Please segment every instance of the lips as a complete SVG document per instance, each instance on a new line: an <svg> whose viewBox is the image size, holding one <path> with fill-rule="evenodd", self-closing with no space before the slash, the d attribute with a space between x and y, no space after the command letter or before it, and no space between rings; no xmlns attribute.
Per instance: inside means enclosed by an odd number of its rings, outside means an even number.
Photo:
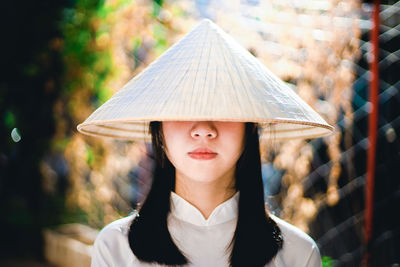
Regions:
<svg viewBox="0 0 400 267"><path fill-rule="evenodd" d="M214 158L219 154L215 152L206 148L199 148L189 152L188 153L188 154L191 158L199 160L209 160Z"/></svg>

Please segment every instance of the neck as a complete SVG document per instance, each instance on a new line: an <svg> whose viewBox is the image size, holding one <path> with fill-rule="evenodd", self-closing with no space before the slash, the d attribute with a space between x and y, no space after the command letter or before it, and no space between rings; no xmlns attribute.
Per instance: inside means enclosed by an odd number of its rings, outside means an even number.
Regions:
<svg viewBox="0 0 400 267"><path fill-rule="evenodd" d="M205 219L208 219L212 212L216 207L230 198L236 193L235 182L233 175L233 173L219 179L213 180L215 181L206 182L194 180L186 177L182 174L177 172L176 174L175 193L183 198L197 208L201 212Z"/></svg>

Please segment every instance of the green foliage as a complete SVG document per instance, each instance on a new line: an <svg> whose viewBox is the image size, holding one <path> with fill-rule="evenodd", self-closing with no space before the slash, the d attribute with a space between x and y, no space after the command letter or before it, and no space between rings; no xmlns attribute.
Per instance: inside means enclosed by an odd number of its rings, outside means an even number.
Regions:
<svg viewBox="0 0 400 267"><path fill-rule="evenodd" d="M93 149L88 145L86 145L86 161L89 166L91 166L94 161L94 156Z"/></svg>
<svg viewBox="0 0 400 267"><path fill-rule="evenodd" d="M67 207L62 215L61 219L63 223L67 224L68 223L79 223L87 225L88 223L88 215L85 211L78 207L70 208Z"/></svg>
<svg viewBox="0 0 400 267"><path fill-rule="evenodd" d="M152 15L153 17L157 17L159 14L162 8L163 2L165 1L161 0L153 0L153 4Z"/></svg>
<svg viewBox="0 0 400 267"><path fill-rule="evenodd" d="M70 141L70 139L69 137L65 137L65 138L53 140L51 147L52 147L53 151L61 153L63 152Z"/></svg>
<svg viewBox="0 0 400 267"><path fill-rule="evenodd" d="M132 51L133 57L135 61L135 67L136 69L138 65L139 67L140 62L139 61L139 50L142 44L142 39L140 37L136 37L132 40L133 44L133 49Z"/></svg>
<svg viewBox="0 0 400 267"><path fill-rule="evenodd" d="M104 5L104 1L94 0L77 0L75 7L65 9L63 15L63 20L60 26L64 36L64 44L63 55L66 67L64 94L69 95L76 90L84 89L88 89L93 92L95 106L101 105L110 95L110 89L105 86L107 80L113 72L113 63L110 52L107 48L100 48L96 46L96 41L104 34L109 34L109 26L106 22L106 18L119 6L114 6ZM128 1L122 0L119 4L125 5Z"/></svg>
<svg viewBox="0 0 400 267"><path fill-rule="evenodd" d="M177 6L173 5L172 6L170 9L170 13L171 12L173 17L189 17L189 13L184 10L181 8Z"/></svg>
<svg viewBox="0 0 400 267"><path fill-rule="evenodd" d="M153 25L153 35L155 39L156 43L155 41L154 49L157 56L161 55L167 48L167 37L168 39L166 27L160 23L156 22L154 22Z"/></svg>
<svg viewBox="0 0 400 267"><path fill-rule="evenodd" d="M15 127L16 123L16 121L14 113L8 110L5 114L4 119L5 126L9 129L11 129Z"/></svg>
<svg viewBox="0 0 400 267"><path fill-rule="evenodd" d="M322 256L322 263L323 267L332 267L333 265L333 259L331 257L327 256Z"/></svg>

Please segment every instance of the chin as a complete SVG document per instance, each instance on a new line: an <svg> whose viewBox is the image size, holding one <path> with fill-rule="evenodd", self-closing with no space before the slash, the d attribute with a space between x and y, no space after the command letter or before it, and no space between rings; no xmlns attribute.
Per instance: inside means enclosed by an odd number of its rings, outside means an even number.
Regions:
<svg viewBox="0 0 400 267"><path fill-rule="evenodd" d="M189 175L187 177L192 180L199 182L205 182L203 183L212 182L218 180L218 177L221 177L215 174L217 173L212 171L208 172L204 172L204 170L199 170L201 171L194 171L191 173L192 175ZM196 173L196 175L193 175L194 174L192 173Z"/></svg>
<svg viewBox="0 0 400 267"><path fill-rule="evenodd" d="M192 179L194 180L201 183L207 183L212 182L218 179L213 177L212 178L208 177L197 177Z"/></svg>

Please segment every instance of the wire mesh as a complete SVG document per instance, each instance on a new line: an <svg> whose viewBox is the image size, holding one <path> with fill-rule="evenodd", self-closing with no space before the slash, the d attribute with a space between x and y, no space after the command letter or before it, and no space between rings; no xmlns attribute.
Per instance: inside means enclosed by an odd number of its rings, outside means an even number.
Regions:
<svg viewBox="0 0 400 267"><path fill-rule="evenodd" d="M344 171L339 179L340 187L340 200L338 204L332 207L327 206L321 210L311 226L311 230L317 241L323 255L330 255L335 261L334 266L360 266L366 248L363 243L364 207L364 191L366 172L366 155L368 147L368 118L371 108L368 100L370 79L369 64L371 57L371 45L369 39L370 38L372 4L363 4L360 9L361 18L358 25L362 31L360 42L361 57L354 64L357 76L353 84L353 97L352 104L354 111L352 130L352 146L342 151L341 158L341 164ZM379 65L380 69L379 90L379 110L377 154L375 181L374 231L371 247L373 266L394 266L399 263L399 226L394 223L396 206L399 201L399 177L400 147L397 137L399 130L400 115L399 108L400 100L398 71L399 67L400 18L399 7L400 2L396 2L391 5L381 5L380 17L381 21L379 42L380 48ZM321 161L317 168L309 174L309 178L305 182L305 187L310 188L324 178L323 174L330 166L330 162ZM337 122L341 131L345 131L345 117ZM316 146L321 145L319 141L314 141Z"/></svg>

